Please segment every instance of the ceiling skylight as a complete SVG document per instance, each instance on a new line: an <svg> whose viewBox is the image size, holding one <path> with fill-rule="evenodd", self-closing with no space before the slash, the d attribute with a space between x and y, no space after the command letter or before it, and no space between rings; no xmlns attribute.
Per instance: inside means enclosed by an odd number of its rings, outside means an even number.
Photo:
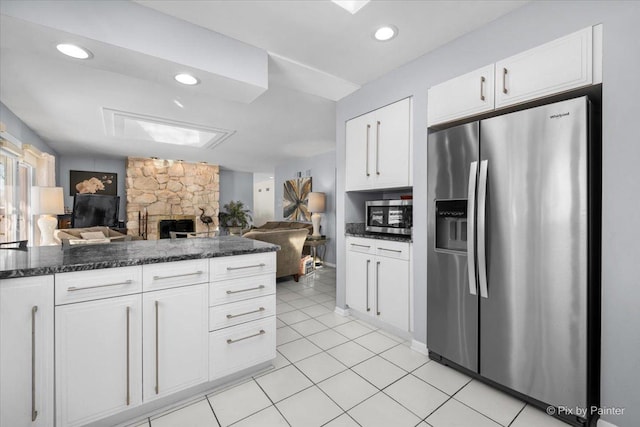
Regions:
<svg viewBox="0 0 640 427"><path fill-rule="evenodd" d="M213 148L235 133L233 131L171 120L155 117L147 116L104 108L105 130L108 135L133 141L146 141L184 146L198 148Z"/></svg>
<svg viewBox="0 0 640 427"><path fill-rule="evenodd" d="M331 1L346 10L352 14L356 13L371 0L333 0Z"/></svg>

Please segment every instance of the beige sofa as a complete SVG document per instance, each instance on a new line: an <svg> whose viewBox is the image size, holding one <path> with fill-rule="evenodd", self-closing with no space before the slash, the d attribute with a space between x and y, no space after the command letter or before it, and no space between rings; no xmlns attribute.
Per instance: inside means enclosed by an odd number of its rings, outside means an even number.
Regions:
<svg viewBox="0 0 640 427"><path fill-rule="evenodd" d="M54 239L57 243L61 244L63 240L84 240L82 233L93 233L97 232L101 233L112 242L136 240L141 240L143 237L135 236L131 236L120 233L103 226L95 226L97 227L78 228L60 229L54 231Z"/></svg>
<svg viewBox="0 0 640 427"><path fill-rule="evenodd" d="M302 251L306 238L310 233L312 225L307 223L284 221L279 222L268 222L263 226L254 228L242 236L244 237L279 245L282 248L276 253L277 264L276 278L287 276L293 275L296 282L299 278L300 260L302 256Z"/></svg>

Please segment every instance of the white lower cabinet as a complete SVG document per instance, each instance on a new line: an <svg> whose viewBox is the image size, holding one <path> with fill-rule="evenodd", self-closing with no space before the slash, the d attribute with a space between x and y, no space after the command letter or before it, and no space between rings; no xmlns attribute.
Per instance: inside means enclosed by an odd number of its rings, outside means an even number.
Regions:
<svg viewBox="0 0 640 427"><path fill-rule="evenodd" d="M210 380L215 380L261 363L270 361L276 357L276 323L274 315L266 318L219 330L209 334L210 367Z"/></svg>
<svg viewBox="0 0 640 427"><path fill-rule="evenodd" d="M55 327L56 331L56 384L57 426L81 426L141 404L142 397L142 296L138 294L66 305L56 307Z"/></svg>
<svg viewBox="0 0 640 427"><path fill-rule="evenodd" d="M152 292L143 293L143 332L144 376L143 397L145 402L153 400L208 381L208 284L200 284Z"/></svg>
<svg viewBox="0 0 640 427"><path fill-rule="evenodd" d="M403 331L409 331L410 313L410 243L360 238L347 238L347 265L346 302L349 307L359 312L373 317Z"/></svg>
<svg viewBox="0 0 640 427"><path fill-rule="evenodd" d="M40 276L27 278L5 279L0 280L0 427L38 427L52 426L54 417L53 402L53 359L53 276Z"/></svg>

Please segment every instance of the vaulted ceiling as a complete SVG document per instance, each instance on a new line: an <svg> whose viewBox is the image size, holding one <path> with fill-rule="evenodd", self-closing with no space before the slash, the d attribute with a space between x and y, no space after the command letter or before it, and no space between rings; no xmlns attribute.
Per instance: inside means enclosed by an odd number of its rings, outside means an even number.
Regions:
<svg viewBox="0 0 640 427"><path fill-rule="evenodd" d="M302 1L187 1L14 1L0 0L0 100L60 154L115 157L141 156L211 162L231 169L265 173L290 159L315 155L335 149L335 102L386 73L523 5L526 1L372 1L353 15L328 0ZM105 110L114 110L196 127L221 128L234 133L214 148L192 148L115 136ZM77 44L92 51L92 59L80 60L62 56L54 47L62 42ZM382 24L392 24L400 30L396 39L378 43L371 35ZM174 74L186 71L199 77L200 84L188 88L173 81Z"/></svg>

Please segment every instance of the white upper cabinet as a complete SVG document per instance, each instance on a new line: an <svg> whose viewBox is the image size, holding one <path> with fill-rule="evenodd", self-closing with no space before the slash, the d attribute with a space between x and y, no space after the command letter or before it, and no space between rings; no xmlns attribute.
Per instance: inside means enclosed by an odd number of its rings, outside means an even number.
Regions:
<svg viewBox="0 0 640 427"><path fill-rule="evenodd" d="M428 125L452 121L456 119L494 110L494 65L492 64L432 87L428 90Z"/></svg>
<svg viewBox="0 0 640 427"><path fill-rule="evenodd" d="M602 25L595 25L563 37L434 86L428 90L428 126L441 124L560 93L602 82Z"/></svg>
<svg viewBox="0 0 640 427"><path fill-rule="evenodd" d="M371 175L371 166L369 162L370 156L369 154L371 145L371 130L374 114L369 113L346 122L346 171L345 175L346 185L346 190L358 190L370 188L374 179Z"/></svg>
<svg viewBox="0 0 640 427"><path fill-rule="evenodd" d="M496 63L495 71L496 91L496 108L507 106L593 84L593 29L590 27L503 60Z"/></svg>
<svg viewBox="0 0 640 427"><path fill-rule="evenodd" d="M373 188L378 189L411 186L411 136L411 98L406 98L376 111L375 132L375 146L371 153L374 178Z"/></svg>
<svg viewBox="0 0 640 427"><path fill-rule="evenodd" d="M346 156L345 187L347 191L406 187L411 185L411 98L407 98L348 121L346 125Z"/></svg>

